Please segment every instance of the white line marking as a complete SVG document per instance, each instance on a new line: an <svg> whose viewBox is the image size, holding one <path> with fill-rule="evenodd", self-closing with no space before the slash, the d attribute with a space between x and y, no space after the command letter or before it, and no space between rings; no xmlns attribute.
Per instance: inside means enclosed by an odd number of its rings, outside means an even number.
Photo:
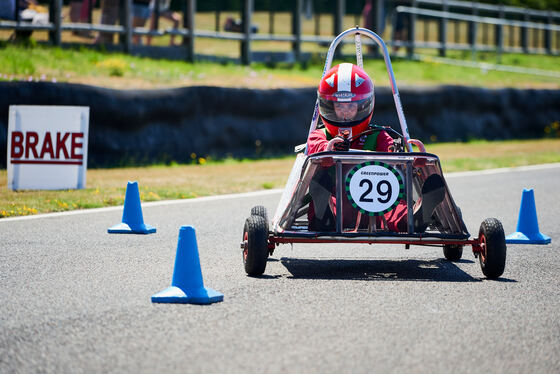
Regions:
<svg viewBox="0 0 560 374"><path fill-rule="evenodd" d="M272 189L259 191L234 194L228 194L187 199L167 200L141 203L143 208L169 205L182 204L202 203L206 202L242 198L279 194L283 193L283 189ZM447 173L444 175L446 179L452 178L471 177L479 175L489 175L513 172L519 172L554 169L560 168L560 163L553 163L549 164L545 164L507 168L491 169L485 170ZM0 219L0 223L47 218L60 217L72 215L90 214L114 211L122 210L124 206L114 206L112 207L98 208L83 210L79 210L23 216L4 218Z"/></svg>
<svg viewBox="0 0 560 374"><path fill-rule="evenodd" d="M489 175L505 173L514 172L518 172L531 171L552 169L556 168L560 168L560 163L549 163L551 164L546 164L523 166L517 167L503 168L491 169L474 171L470 171L449 173L443 174L446 179L458 177L463 177L481 175Z"/></svg>
<svg viewBox="0 0 560 374"><path fill-rule="evenodd" d="M141 203L142 208L180 204L200 203L230 199L280 194L283 190L281 189L273 189L267 190L235 194L229 194L203 197L188 199L164 200L160 201L146 202ZM41 214L35 215L12 217L0 219L0 224L4 222L8 222L46 218L59 217L72 215L89 214L123 210L123 205L117 206L79 210Z"/></svg>

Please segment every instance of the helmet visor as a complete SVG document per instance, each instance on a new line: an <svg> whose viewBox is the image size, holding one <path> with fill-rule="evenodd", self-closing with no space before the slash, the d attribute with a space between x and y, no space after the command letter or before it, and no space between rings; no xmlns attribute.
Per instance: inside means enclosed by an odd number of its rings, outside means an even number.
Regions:
<svg viewBox="0 0 560 374"><path fill-rule="evenodd" d="M351 127L360 123L367 117L370 115L373 109L373 96L368 96L370 97L357 101L334 101L319 97L319 107L321 116L335 126Z"/></svg>

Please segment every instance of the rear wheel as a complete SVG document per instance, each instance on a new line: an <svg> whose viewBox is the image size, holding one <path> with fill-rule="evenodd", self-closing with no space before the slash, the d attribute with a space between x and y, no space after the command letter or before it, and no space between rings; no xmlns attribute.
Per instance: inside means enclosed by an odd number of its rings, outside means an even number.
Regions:
<svg viewBox="0 0 560 374"><path fill-rule="evenodd" d="M458 261L461 259L463 251L463 246L461 245L444 245L443 249L443 253L446 259L453 262Z"/></svg>
<svg viewBox="0 0 560 374"><path fill-rule="evenodd" d="M479 232L479 244L481 248L481 252L479 254L479 259L482 272L488 279L495 279L501 276L504 272L506 259L506 246L504 230L500 221L494 218L487 218L481 224Z"/></svg>
<svg viewBox="0 0 560 374"><path fill-rule="evenodd" d="M258 276L263 274L265 270L268 257L268 234L267 223L263 217L257 215L253 215L246 219L244 228L243 237L244 248L243 249L243 260L246 273L251 276Z"/></svg>

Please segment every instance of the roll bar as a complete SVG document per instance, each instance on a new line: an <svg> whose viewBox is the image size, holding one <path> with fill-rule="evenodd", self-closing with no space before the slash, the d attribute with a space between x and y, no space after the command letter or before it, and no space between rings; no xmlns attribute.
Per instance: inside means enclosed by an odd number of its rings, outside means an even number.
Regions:
<svg viewBox="0 0 560 374"><path fill-rule="evenodd" d="M332 62L336 48L345 37L355 35L356 57L358 66L363 67L363 63L361 45L361 35L367 36L375 42L379 46L382 51L391 86L394 101L402 133L405 140L405 145L408 151L412 153L412 147L408 141L410 137L400 98L387 47L382 38L372 31L364 28L356 27L344 31L335 38L331 43L328 50L324 68L321 79L331 67ZM317 97L314 109L314 111L309 130L308 136L316 129L319 112L319 101ZM308 150L306 145L305 154L307 155Z"/></svg>

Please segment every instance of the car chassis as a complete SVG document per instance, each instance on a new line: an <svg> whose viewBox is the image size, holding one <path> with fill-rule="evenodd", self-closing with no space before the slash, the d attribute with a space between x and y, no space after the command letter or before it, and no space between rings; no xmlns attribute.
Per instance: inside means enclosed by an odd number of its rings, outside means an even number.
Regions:
<svg viewBox="0 0 560 374"><path fill-rule="evenodd" d="M268 257L279 244L308 243L342 243L397 244L443 247L444 256L449 260L457 261L461 258L464 245L470 245L475 257L479 258L482 271L487 278L498 278L504 272L506 253L505 235L500 221L494 218L487 218L481 224L478 238L471 237L462 219L460 210L455 203L444 180L439 159L436 155L426 152L422 142L410 138L387 48L382 39L372 31L357 27L346 30L334 39L328 50L323 75L330 69L336 47L345 37L354 35L357 63L362 68L361 36L370 37L380 48L384 57L402 134L388 127L376 127L390 133L395 137L396 151L389 153L358 150L322 152L308 155L306 149L298 154L270 226L266 209L262 206L253 207L245 223L241 245L245 270L251 277L264 274ZM310 230L310 223L307 216L310 199L310 185L319 171L328 169L334 171L335 230L321 231ZM419 199L422 186L428 177L434 174L440 175L445 185L444 200L435 207L428 229L423 232L415 232L413 221L414 200ZM407 208L407 232L390 232L384 214L392 209L399 200L405 200ZM318 101L316 103L308 134L316 129L318 120ZM412 152L412 144L418 146L420 152Z"/></svg>

